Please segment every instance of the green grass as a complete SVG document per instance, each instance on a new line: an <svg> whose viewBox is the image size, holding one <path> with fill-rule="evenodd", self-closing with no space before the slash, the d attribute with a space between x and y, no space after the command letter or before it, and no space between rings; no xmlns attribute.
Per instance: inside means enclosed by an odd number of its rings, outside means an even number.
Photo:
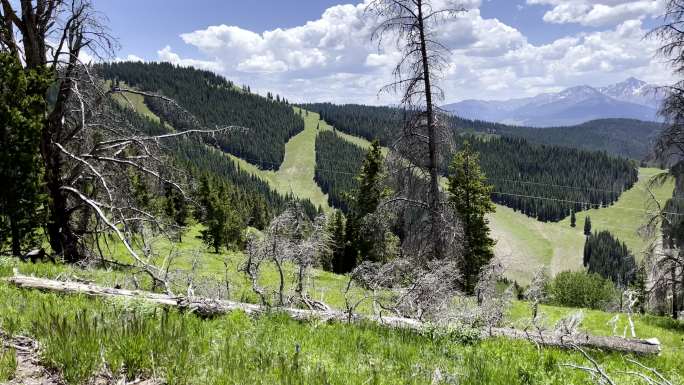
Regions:
<svg viewBox="0 0 684 385"><path fill-rule="evenodd" d="M496 339L464 344L463 333L416 332L384 328L369 324L321 323L299 323L276 313L253 319L239 312L212 319L203 319L191 314L183 314L138 303L51 294L19 289L0 283L0 327L37 338L43 347L42 359L48 366L61 371L69 384L81 384L99 369L102 359L114 371L123 372L128 378L157 376L172 384L431 384L436 370L442 373L443 383L476 384L585 384L588 380L586 374L558 366L564 362L584 363L577 353L550 348L539 350L528 342ZM654 366L670 377L681 380L684 369L679 365L684 358L681 349L671 349L656 357L640 358L645 364ZM612 373L626 368L625 355L591 352ZM677 337L665 338L666 333L682 326L664 324L660 321L649 324L638 319L638 329L647 324L669 346ZM590 313L586 319L599 326L606 316ZM621 384L638 383L618 374L616 378ZM524 305L518 305L513 312L524 312Z"/></svg>
<svg viewBox="0 0 684 385"><path fill-rule="evenodd" d="M16 351L12 348L4 348L0 343L0 384L13 378L17 366L16 355Z"/></svg>
<svg viewBox="0 0 684 385"><path fill-rule="evenodd" d="M268 182L277 191L282 194L292 194L303 199L309 199L316 207L321 206L325 212L331 212L327 195L323 193L314 180L316 163L315 158L315 140L318 132L317 125L320 119L318 114L310 112L306 115L302 114L305 124L304 130L290 139L286 144L284 160L277 171L268 171L262 170L244 160L232 155L227 155L232 159L244 170ZM321 130L328 129L323 124ZM299 113L299 109L294 107L296 113Z"/></svg>
<svg viewBox="0 0 684 385"><path fill-rule="evenodd" d="M123 92L114 94L114 99L122 105L130 108L131 107L140 114L158 123L160 122L159 117L150 110L146 104L144 100L144 96L137 94L127 92ZM120 82L121 88L133 89L133 87L128 86L125 82ZM106 81L105 83L107 87L111 87L111 81Z"/></svg>
<svg viewBox="0 0 684 385"><path fill-rule="evenodd" d="M664 171L650 168L641 168L639 180L633 188L623 193L615 204L606 208L594 209L577 213L577 227L571 228L569 217L557 223L544 223L515 212L509 208L497 205L497 211L490 216L492 233L497 241L496 254L505 261L510 277L524 283L528 283L535 268L543 264L547 266L553 274L566 270L576 270L582 268L582 256L584 244L583 226L586 215L591 217L593 231L608 230L626 243L637 259L642 259L644 250L655 240L641 237L637 232L648 220L645 211L649 206L650 195L645 190L651 177ZM671 195L675 185L670 181L652 191L659 202L664 203Z"/></svg>
<svg viewBox="0 0 684 385"><path fill-rule="evenodd" d="M615 204L607 208L587 210L577 213L577 232L582 232L585 216L591 216L592 231L608 230L626 243L637 259L641 259L653 240L648 238L644 238L639 235L639 230L649 219L646 211L652 208L651 196L647 190L649 180L654 176L665 171L653 168L640 168L638 183L631 189L623 193ZM652 192L656 199L663 205L672 195L674 187L674 182L671 178L667 183L653 189ZM569 217L559 223L563 226L569 227L570 221Z"/></svg>

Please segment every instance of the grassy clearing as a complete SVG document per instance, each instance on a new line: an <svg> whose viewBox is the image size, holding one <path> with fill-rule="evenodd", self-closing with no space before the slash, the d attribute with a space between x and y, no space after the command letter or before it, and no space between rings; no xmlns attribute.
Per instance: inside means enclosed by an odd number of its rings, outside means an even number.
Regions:
<svg viewBox="0 0 684 385"><path fill-rule="evenodd" d="M442 384L584 384L589 380L584 373L560 367L565 362L583 363L581 357L576 353L554 349L539 349L526 342L499 339L468 343L467 335L462 332L442 333L430 332L420 333L382 328L369 324L352 325L341 323L298 323L276 313L253 319L239 312L209 320L128 301L93 299L77 296L64 296L16 289L0 283L0 327L12 333L27 334L39 340L44 347L43 360L48 366L60 370L70 384L81 384L96 371L104 360L113 371L125 373L128 378L156 376L164 379L170 384ZM672 349L661 356L639 359L676 379L684 374L679 364L684 357L680 350ZM611 372L626 369L625 356L593 352L594 356ZM656 323L648 327L661 334L682 326ZM638 383L617 374L620 383ZM436 370L441 374L442 382L433 381Z"/></svg>
<svg viewBox="0 0 684 385"><path fill-rule="evenodd" d="M278 171L264 171L244 160L232 155L227 155L232 159L244 170L268 182L277 191L282 194L291 194L303 199L309 199L316 207L321 206L326 213L332 210L329 205L327 194L324 194L314 180L316 163L315 158L315 141L317 133L317 126L320 118L318 114L309 112L308 115L301 115L305 122L304 130L290 139L285 145L285 158ZM294 107L296 113L300 112L299 108ZM328 129L321 125L320 129Z"/></svg>
<svg viewBox="0 0 684 385"><path fill-rule="evenodd" d="M144 96L137 94L127 92L123 93L117 93L113 95L113 98L122 105L129 107L131 107L140 114L158 123L160 122L159 117L150 110L146 104L144 100ZM120 82L120 87L123 88L132 89L134 88L129 86L124 82ZM111 81L106 81L105 83L107 87L111 87Z"/></svg>
<svg viewBox="0 0 684 385"><path fill-rule="evenodd" d="M649 179L663 170L641 167L639 180L633 188L623 193L615 204L606 208L594 209L577 213L577 227L571 228L569 217L558 223L543 223L515 212L509 208L497 205L497 211L490 216L492 232L497 241L496 252L506 263L510 277L524 283L528 282L535 268L543 264L549 266L551 272L555 274L561 271L581 269L582 263L582 254L584 245L583 224L587 215L591 217L593 231L608 230L626 243L639 260L643 252L654 240L643 238L638 234L639 229L648 221L644 211L649 207L650 197L646 190ZM652 191L659 202L663 203L671 196L674 186L671 180Z"/></svg>
<svg viewBox="0 0 684 385"><path fill-rule="evenodd" d="M648 215L644 212L654 207L647 189L649 180L654 176L663 172L662 170L653 168L640 168L639 181L633 188L623 193L615 204L607 208L589 210L577 213L577 226L576 231L581 232L586 216L591 216L592 230L608 230L620 239L625 242L638 259L643 258L643 252L652 244L652 239L643 238L639 234L639 230L648 220ZM667 183L652 190L653 196L663 205L672 195L674 187L674 182L671 178ZM566 218L559 224L569 228L570 219Z"/></svg>

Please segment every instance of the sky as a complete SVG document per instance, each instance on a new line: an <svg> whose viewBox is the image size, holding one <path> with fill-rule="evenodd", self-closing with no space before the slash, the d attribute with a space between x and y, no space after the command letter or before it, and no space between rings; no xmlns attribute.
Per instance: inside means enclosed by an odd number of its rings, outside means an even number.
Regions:
<svg viewBox="0 0 684 385"><path fill-rule="evenodd" d="M248 84L253 91L278 93L293 102L329 101L340 103L394 104L400 95L378 91L392 80L392 69L399 59L399 52L391 35L380 44L369 37L379 20L365 11L368 0L349 2L337 0L95 0L95 6L107 19L113 35L118 38L121 47L116 56L117 60L167 61L180 65L197 67L218 73L238 84ZM437 8L458 5L467 8L465 12L432 27L439 41L450 49L446 66L438 78L438 83L444 91L444 103L470 99L497 100L537 95L579 85L605 86L633 76L657 85L672 83L673 77L664 60L654 55L659 43L643 36L661 22L665 0L431 0Z"/></svg>

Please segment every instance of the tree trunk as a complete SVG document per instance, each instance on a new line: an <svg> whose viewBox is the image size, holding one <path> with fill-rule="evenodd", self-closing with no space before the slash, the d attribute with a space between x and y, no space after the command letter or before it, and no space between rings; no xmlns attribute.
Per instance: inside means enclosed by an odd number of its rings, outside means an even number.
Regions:
<svg viewBox="0 0 684 385"><path fill-rule="evenodd" d="M4 280L18 287L97 297L113 297L135 299L192 312L205 317L211 317L226 314L236 310L255 316L272 312L272 308L266 306L205 298L173 297L165 294L109 288L86 283L57 281L18 275ZM655 339L630 339L618 337L598 336L580 333L571 335L562 335L552 332L532 332L507 328L492 328L481 331L480 336L484 338L500 337L527 340L539 345L572 349L577 346L640 354L659 354L661 350L659 341ZM295 320L306 321L317 320L343 322L354 321L374 322L380 325L392 328L400 328L421 331L426 325L416 319L396 317L375 317L349 313L341 311L322 311L291 308L279 308L278 310Z"/></svg>
<svg viewBox="0 0 684 385"><path fill-rule="evenodd" d="M441 259L442 255L441 242L441 238L439 232L439 182L436 132L434 111L432 100L430 70L426 40L422 0L417 0L419 32L420 34L420 46L423 70L423 78L425 90L426 104L426 115L428 131L429 159L428 165L430 177L430 182L428 206L430 211L431 233L433 252L433 259Z"/></svg>
<svg viewBox="0 0 684 385"><path fill-rule="evenodd" d="M676 266L674 263L671 269L672 291L672 318L677 320L679 311L678 306L678 298L677 293L678 289L677 284L678 282L676 278Z"/></svg>
<svg viewBox="0 0 684 385"><path fill-rule="evenodd" d="M21 250L21 238L18 224L16 222L16 218L12 217L10 220L10 227L12 240L11 241L11 249L13 257L22 257Z"/></svg>

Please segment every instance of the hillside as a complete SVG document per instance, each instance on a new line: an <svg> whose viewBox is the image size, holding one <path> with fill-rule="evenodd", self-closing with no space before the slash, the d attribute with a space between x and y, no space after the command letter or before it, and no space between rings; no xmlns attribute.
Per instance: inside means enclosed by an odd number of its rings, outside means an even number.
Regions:
<svg viewBox="0 0 684 385"><path fill-rule="evenodd" d="M633 164L625 159L615 158L603 153L589 152L566 147L538 145L519 138L487 136L474 136L454 125L453 142L457 150L466 140L471 142L475 150L479 152L483 171L495 189L493 200L542 221L559 221L573 211L577 212L591 207L608 206L617 200L621 192L631 187L637 181L637 173ZM389 108L352 105L340 106L321 104L308 107L318 109L324 119L341 131L370 140L378 138L381 144L386 146L393 141L392 132L397 129L403 116L401 111ZM441 171L446 174L452 154L443 153ZM348 156L339 158L335 167L343 170L349 157L355 155L351 152ZM344 179L346 175L330 173L325 179Z"/></svg>
<svg viewBox="0 0 684 385"><path fill-rule="evenodd" d="M182 130L193 128L198 125L211 128L233 125L249 128L238 134L222 135L214 138L220 148L224 151L245 159L263 169L277 170L284 158L285 144L290 138L304 129L304 121L292 109L286 101L279 98L267 98L236 88L233 83L209 71L203 71L188 67L180 67L167 63L118 62L99 64L96 68L103 77L115 86L123 82L142 91L158 93L173 99L192 116L182 113L165 101L155 98L145 97L145 103L150 110L177 129Z"/></svg>
<svg viewBox="0 0 684 385"><path fill-rule="evenodd" d="M583 363L580 352L550 348L542 349L528 342L498 339L480 341L465 329L444 333L432 332L418 333L408 330L384 328L369 324L325 323L301 323L275 313L255 318L239 312L212 319L166 310L136 302L59 295L18 289L0 281L0 323L10 335L31 336L42 345L41 361L53 372L60 372L69 385L84 383L95 375L102 364L128 378L157 378L169 384L232 383L266 384L279 383L323 384L400 383L432 384L436 372L443 378L459 378L459 383L521 385L540 382L551 384L586 384L587 374L559 365L566 362ZM657 337L663 344L663 353L655 358L643 357L639 360L656 368L669 377L681 375L681 323L648 315L636 315L634 321L640 337ZM0 278L9 275L13 267L40 276L77 276L99 282L114 280L115 273L40 264L16 264L0 259ZM614 314L584 309L585 318L581 329L600 335L612 335L607 323ZM618 372L630 368L620 353L601 353L596 356L597 361L625 384L637 383ZM515 302L507 314L506 325L517 326L524 324L530 310L525 303ZM574 310L542 305L541 309L551 325ZM0 350L0 375L11 377L16 367ZM317 279L315 287L326 287L326 281Z"/></svg>
<svg viewBox="0 0 684 385"><path fill-rule="evenodd" d="M502 205L496 205L496 212L489 217L493 237L497 242L494 253L505 263L508 276L522 283L529 282L533 272L539 266L548 266L553 274L563 271L580 269L582 265L582 252L584 245L584 237L582 233L582 224L587 215L591 217L594 230L608 230L626 243L637 258L641 258L654 239L640 237L639 231L647 219L647 212L650 207L650 195L646 190L650 178L663 171L656 169L640 168L638 181L632 188L624 192L612 206L577 213L578 228L571 228L569 216L557 223L545 223L531 218ZM675 183L671 180L665 184L653 189L653 194L662 205L671 196ZM371 143L357 138L354 143L367 150ZM351 179L345 174L332 174L339 179ZM338 144L337 148L343 148L345 144Z"/></svg>
<svg viewBox="0 0 684 385"><path fill-rule="evenodd" d="M625 243L639 259L652 240L642 238L636 233L644 222L649 196L644 190L650 177L660 171L653 169L640 169L638 182L618 197L614 205L577 213L578 228L570 228L568 213L561 216L559 223L545 223L529 217L502 205L497 205L497 211L489 217L493 235L497 242L495 254L506 263L508 276L521 282L528 282L534 269L541 265L548 266L552 273L580 268L584 241L581 228L586 214L590 215L595 230L609 230ZM363 152L354 149L366 149L371 143L363 137L348 134L332 127L316 113L303 110L301 115L305 122L305 130L291 139L286 145L285 161L278 171L266 171L230 154L223 158L233 160L240 169L283 195L292 194L296 197L310 202L328 212L332 206L344 207L344 191L354 184L353 165L359 163ZM670 196L673 188L672 182L655 190L655 195L662 202ZM482 141L481 145L490 147L492 154L503 151L499 146L507 141ZM557 188L542 185L537 196L552 197ZM530 198L531 203L544 203L546 199ZM487 162L496 163L497 157L489 158L485 155L483 159ZM359 122L357 128L372 127ZM376 119L373 127L383 127ZM574 164L569 163L570 169L574 170ZM523 153L530 150L523 146ZM506 145L508 151L514 147ZM321 138L327 138L324 145Z"/></svg>
<svg viewBox="0 0 684 385"><path fill-rule="evenodd" d="M575 126L539 128L509 125L487 121L466 119L452 115L447 117L448 123L454 130L524 138L531 143L562 146L593 151L604 151L612 155L637 160L641 160L649 156L654 140L662 128L662 124L631 119L604 119L591 121ZM377 138L388 144L392 137L392 130L399 125L403 118L403 112L395 108L357 105L336 105L328 103L307 104L304 107L322 114L327 121L344 131L370 140Z"/></svg>

